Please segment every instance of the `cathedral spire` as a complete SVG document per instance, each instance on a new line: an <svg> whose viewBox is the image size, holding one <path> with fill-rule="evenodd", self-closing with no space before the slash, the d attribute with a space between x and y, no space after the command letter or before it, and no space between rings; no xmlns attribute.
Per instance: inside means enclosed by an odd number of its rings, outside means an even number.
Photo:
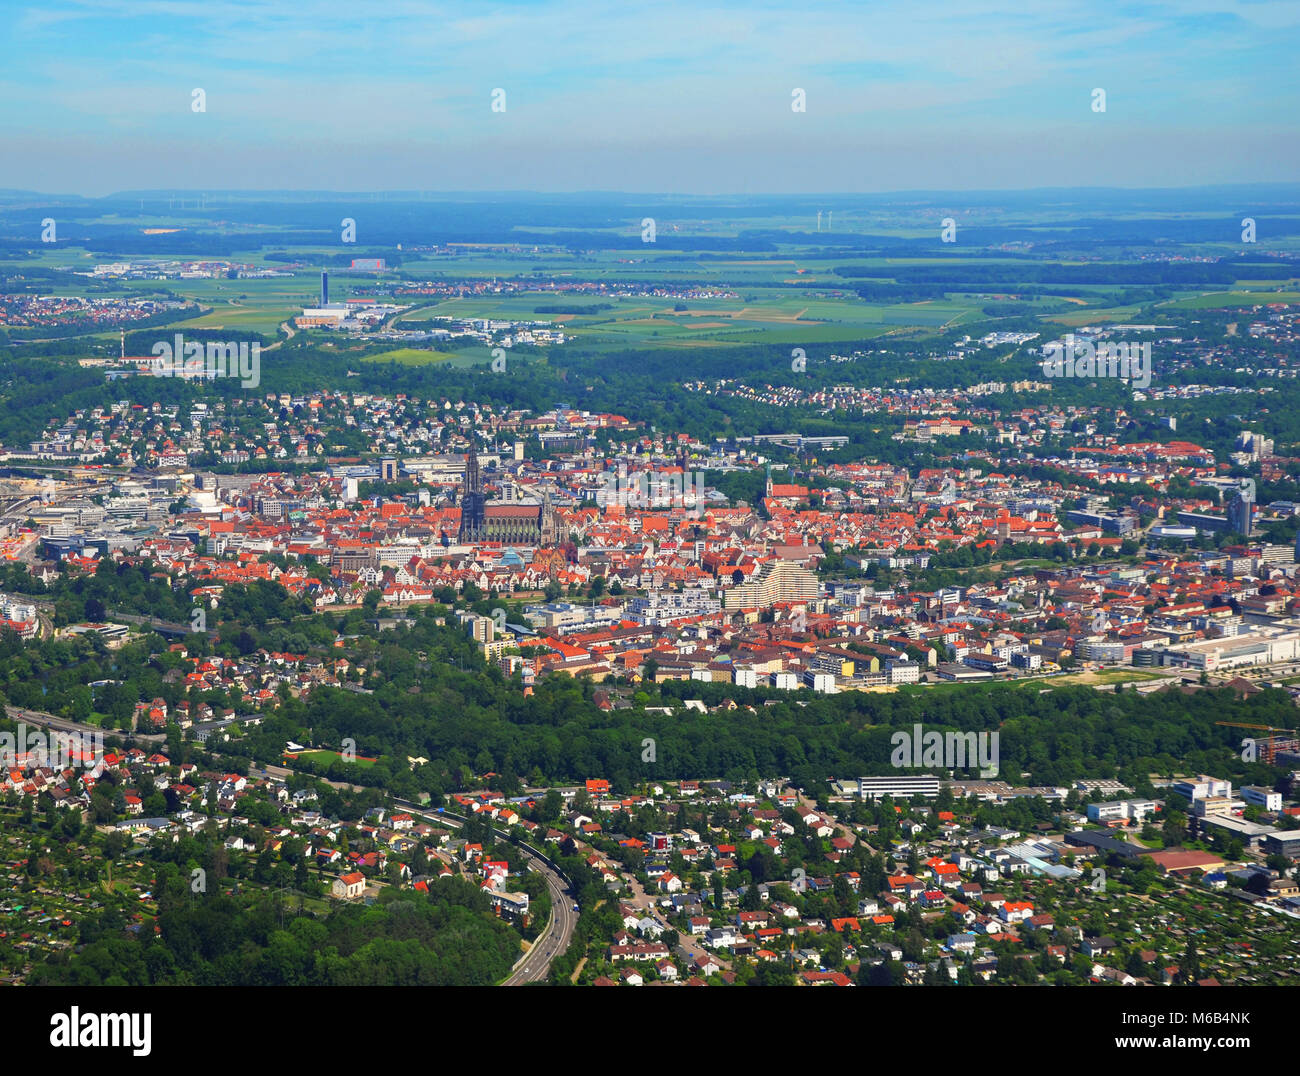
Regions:
<svg viewBox="0 0 1300 1076"><path fill-rule="evenodd" d="M466 463L462 502L459 537L462 542L481 540L484 535L486 522L485 499L482 489L482 481L475 443L471 432L469 451L466 455Z"/></svg>

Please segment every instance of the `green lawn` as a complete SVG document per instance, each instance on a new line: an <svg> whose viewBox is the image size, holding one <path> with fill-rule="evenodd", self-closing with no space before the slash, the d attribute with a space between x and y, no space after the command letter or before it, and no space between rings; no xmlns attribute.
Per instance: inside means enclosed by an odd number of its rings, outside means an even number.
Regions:
<svg viewBox="0 0 1300 1076"><path fill-rule="evenodd" d="M297 758L311 761L322 766L327 766L337 760L342 760L342 753L326 750L313 750L298 753ZM351 763L366 768L373 766L378 760L374 758L368 758L357 756Z"/></svg>
<svg viewBox="0 0 1300 1076"><path fill-rule="evenodd" d="M458 357L455 353L444 352L411 348L398 348L393 350L365 357L362 361L370 363L393 362L403 365L414 366L424 365L452 360Z"/></svg>
<svg viewBox="0 0 1300 1076"><path fill-rule="evenodd" d="M1057 685L1092 684L1113 685L1119 683L1168 679L1167 674L1128 669L1107 669L1094 672L1086 672L1054 678L1052 683Z"/></svg>
<svg viewBox="0 0 1300 1076"><path fill-rule="evenodd" d="M1283 292L1263 290L1251 291L1218 292L1181 299L1161 306L1160 309L1196 310L1238 307L1247 307L1272 303L1300 303L1300 292L1290 291Z"/></svg>

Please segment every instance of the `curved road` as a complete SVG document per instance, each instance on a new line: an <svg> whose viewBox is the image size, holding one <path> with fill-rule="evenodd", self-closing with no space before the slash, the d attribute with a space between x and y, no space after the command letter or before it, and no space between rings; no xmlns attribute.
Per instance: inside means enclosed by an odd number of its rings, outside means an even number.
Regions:
<svg viewBox="0 0 1300 1076"><path fill-rule="evenodd" d="M515 840L506 832L493 827L492 831L503 840L510 841L546 879L553 910L546 926L533 942L529 950L516 962L511 973L500 985L515 986L544 980L548 977L552 960L569 948L579 915L573 908L573 899L566 881L544 857L523 842ZM445 811L431 810L409 801L393 798L394 806L409 814L435 824L460 827L466 819L460 815ZM284 777L296 771L279 766L269 765L262 769L250 768L250 775ZM327 781L333 787L360 790L363 786L352 786L342 782Z"/></svg>
<svg viewBox="0 0 1300 1076"><path fill-rule="evenodd" d="M552 906L552 912L546 926L537 937L526 954L517 961L511 973L500 985L515 986L546 980L552 960L568 949L578 918L567 883L545 859L521 841L511 841L527 858L534 869L540 871L546 879ZM463 821L462 817L445 812L431 812L407 801L394 800L394 804L407 812L432 822L445 822L458 825ZM493 832L506 841L511 839L507 833L493 827Z"/></svg>
<svg viewBox="0 0 1300 1076"><path fill-rule="evenodd" d="M552 905L552 912L547 924L524 955L517 961L510 974L500 985L515 986L546 980L552 960L569 947L578 918L567 882L539 852L494 826L492 831L501 839L511 841L527 858L531 866L545 876ZM67 732L86 732L88 727L51 714L6 705L6 715L11 719ZM432 823L460 827L465 820L462 816L444 811L433 811L408 801L393 799L394 806ZM250 766L250 775L285 778L295 772L285 767L270 765L260 769ZM116 734L124 738L155 744L166 741L165 734ZM329 781L333 787L360 790L362 786L353 786L346 783ZM208 754L219 756L219 752L208 750Z"/></svg>
<svg viewBox="0 0 1300 1076"><path fill-rule="evenodd" d="M138 740L148 744L166 743L166 734L124 733L116 729L101 730L44 712L29 710L6 704L5 709L6 715L10 720L28 723L49 728L58 731L91 735L98 731L102 731L106 739L115 736L123 740Z"/></svg>
<svg viewBox="0 0 1300 1076"><path fill-rule="evenodd" d="M286 335L284 339L279 339L274 343L262 349L262 351L270 351L278 348L284 343L293 338L297 333L290 319L280 323L279 329L285 331Z"/></svg>

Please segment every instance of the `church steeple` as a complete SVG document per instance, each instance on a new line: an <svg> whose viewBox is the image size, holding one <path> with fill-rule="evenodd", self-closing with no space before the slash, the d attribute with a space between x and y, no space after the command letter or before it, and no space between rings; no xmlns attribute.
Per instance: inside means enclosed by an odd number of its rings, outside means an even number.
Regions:
<svg viewBox="0 0 1300 1076"><path fill-rule="evenodd" d="M470 447L466 457L466 465L462 501L459 537L462 542L479 540L483 538L486 524L485 499L482 489L482 482L475 444L471 433Z"/></svg>

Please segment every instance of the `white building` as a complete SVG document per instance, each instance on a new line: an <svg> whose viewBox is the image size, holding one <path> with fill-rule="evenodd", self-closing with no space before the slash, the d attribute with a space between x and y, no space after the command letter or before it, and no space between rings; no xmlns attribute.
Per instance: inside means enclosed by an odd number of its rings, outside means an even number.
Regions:
<svg viewBox="0 0 1300 1076"><path fill-rule="evenodd" d="M1150 800L1130 799L1086 804L1086 813L1089 820L1105 823L1132 820L1141 821L1156 810L1156 803Z"/></svg>
<svg viewBox="0 0 1300 1076"><path fill-rule="evenodd" d="M909 798L914 796L937 797L940 789L940 778L928 775L906 776L881 776L861 778L857 783L857 792L862 799L878 799L888 796L895 798Z"/></svg>
<svg viewBox="0 0 1300 1076"><path fill-rule="evenodd" d="M1262 807L1271 812L1279 812L1284 804L1282 794L1260 786L1243 786L1240 790L1240 794L1243 801L1248 804Z"/></svg>
<svg viewBox="0 0 1300 1076"><path fill-rule="evenodd" d="M908 661L896 661L891 659L886 662L886 667L889 678L889 683L893 684L906 683L918 683L920 679L920 667L919 663Z"/></svg>
<svg viewBox="0 0 1300 1076"><path fill-rule="evenodd" d="M1171 787L1171 791L1182 797L1190 803L1200 799L1215 798L1232 798L1232 785L1230 781L1216 779L1202 774L1196 778L1175 782Z"/></svg>

